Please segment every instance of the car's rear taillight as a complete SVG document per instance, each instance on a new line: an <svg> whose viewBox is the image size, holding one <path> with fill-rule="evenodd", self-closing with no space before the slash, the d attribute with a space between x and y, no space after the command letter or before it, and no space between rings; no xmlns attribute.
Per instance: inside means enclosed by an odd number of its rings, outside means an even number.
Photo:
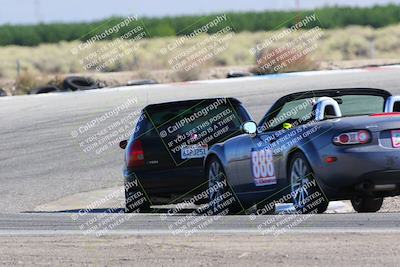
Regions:
<svg viewBox="0 0 400 267"><path fill-rule="evenodd" d="M357 131L345 132L338 135L333 138L333 143L337 145L347 145L364 144L369 143L371 140L371 135L369 131L365 130L361 130Z"/></svg>
<svg viewBox="0 0 400 267"><path fill-rule="evenodd" d="M134 167L143 166L145 163L144 158L144 154L142 142L139 140L137 140L133 142L133 144L129 147L128 152L127 159L128 159L127 163L128 167Z"/></svg>

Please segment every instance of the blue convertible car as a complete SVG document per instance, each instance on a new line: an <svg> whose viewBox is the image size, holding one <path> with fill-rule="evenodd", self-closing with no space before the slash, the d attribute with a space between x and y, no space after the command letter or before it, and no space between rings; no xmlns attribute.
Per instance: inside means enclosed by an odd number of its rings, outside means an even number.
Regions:
<svg viewBox="0 0 400 267"><path fill-rule="evenodd" d="M259 213L266 213L277 202L293 201L295 207L300 213L325 212L330 200L343 200L350 199L355 210L359 212L376 212L381 208L384 197L400 195L400 97L393 96L385 90L366 88L354 88L350 89L334 89L310 91L291 94L280 98L269 110L260 122L246 121L242 126L243 134L213 145L209 150L204 162L205 172L208 176L210 192L210 205L216 211L229 207L230 211L235 213L257 205Z"/></svg>

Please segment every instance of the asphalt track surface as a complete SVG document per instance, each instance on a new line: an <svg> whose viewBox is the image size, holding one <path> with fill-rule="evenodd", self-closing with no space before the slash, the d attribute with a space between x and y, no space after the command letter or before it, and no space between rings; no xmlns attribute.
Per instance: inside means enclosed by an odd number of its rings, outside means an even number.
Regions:
<svg viewBox="0 0 400 267"><path fill-rule="evenodd" d="M247 234L270 235L305 233L387 233L400 234L400 214L394 213L360 214L330 214L308 215L274 215L256 216L252 218L248 216L211 216L195 222L193 220L199 218L186 215L173 215L164 217L160 214L116 214L103 217L103 214L86 214L75 217L71 214L64 213L44 214L0 214L0 236L18 235L90 235L94 236L134 234L151 235L165 234L185 237L198 234L235 234L240 233ZM113 225L113 227L95 228L94 225L100 225L100 220L110 219L106 226ZM283 227L275 227L280 224Z"/></svg>
<svg viewBox="0 0 400 267"><path fill-rule="evenodd" d="M292 92L343 87L373 87L386 89L395 94L400 94L400 67L389 67L359 71L310 73L306 76L294 76L280 75L254 79L241 79L107 89L70 93L0 98L0 252L0 263L6 265L123 265L127 266L170 265L179 266L198 265L263 266L268 265L311 266L362 266L399 265L400 213L355 214L321 214L308 217L293 217L300 219L288 227L266 228L265 223L280 221L290 217L281 215L256 217L242 216L210 217L211 222L195 233L176 231L188 217L183 214L172 216L160 214L119 214L117 209L111 214L94 213L80 214L76 211L47 213L33 212L38 206L80 193L122 186L122 169L123 153L116 144L98 153L93 150L85 152L82 142L135 110L139 110L148 104L184 99L212 97L236 97L242 101L255 120L259 120L271 104L279 97ZM84 132L76 134L79 128L125 103L129 99L134 100L135 104ZM100 220L107 220L102 232L89 230Z"/></svg>
<svg viewBox="0 0 400 267"><path fill-rule="evenodd" d="M92 150L85 153L80 143L108 127L115 121L134 111L139 110L148 104L177 100L222 96L238 97L256 120L260 119L271 104L279 97L289 93L308 90L341 87L371 87L384 88L394 93L399 93L400 68L388 68L372 69L360 72L324 72L306 76L272 76L268 79L237 79L196 83L187 83L106 89L83 92L53 94L32 96L5 97L0 99L0 196L1 194L0 211L10 213L33 210L37 206L72 194L122 185L122 171L123 153L116 143L100 153ZM129 101L137 101L126 109L121 109L118 115L105 120L74 138L71 134L91 121Z"/></svg>
<svg viewBox="0 0 400 267"><path fill-rule="evenodd" d="M123 153L116 143L112 144L103 151L90 150L85 152L82 142L111 126L115 121L125 118L133 112L139 111L148 104L178 100L212 97L235 97L242 101L255 120L259 120L272 103L278 98L288 93L318 89L349 87L370 87L383 88L399 95L400 67L386 67L355 71L311 72L305 76L295 75L274 75L266 77L237 79L131 87L124 87L81 92L0 98L0 193L1 197L0 208L1 213L29 212L39 205L78 193L118 186L122 185L122 171ZM91 127L86 125L97 118L119 107L119 112ZM128 134L133 127L123 133Z"/></svg>

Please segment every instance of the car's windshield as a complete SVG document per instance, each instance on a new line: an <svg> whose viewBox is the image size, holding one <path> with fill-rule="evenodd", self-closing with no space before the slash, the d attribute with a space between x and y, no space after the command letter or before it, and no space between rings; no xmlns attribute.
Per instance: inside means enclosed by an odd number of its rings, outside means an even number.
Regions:
<svg viewBox="0 0 400 267"><path fill-rule="evenodd" d="M296 121L300 121L307 120L310 118L315 100L311 98L304 99L300 99L288 102L284 104L280 110L272 110L277 114L266 121L264 125L266 129L274 129L283 125L283 123L292 123Z"/></svg>
<svg viewBox="0 0 400 267"><path fill-rule="evenodd" d="M268 119L262 122L262 131L269 130L279 130L287 127L290 128L310 121L314 116L313 112L315 104L319 97L313 98L303 98L287 102L278 109L270 111L271 116L267 116ZM375 113L379 113L384 111L384 97L373 95L346 95L342 96L332 98L339 104L339 106L343 117L362 115L367 115Z"/></svg>

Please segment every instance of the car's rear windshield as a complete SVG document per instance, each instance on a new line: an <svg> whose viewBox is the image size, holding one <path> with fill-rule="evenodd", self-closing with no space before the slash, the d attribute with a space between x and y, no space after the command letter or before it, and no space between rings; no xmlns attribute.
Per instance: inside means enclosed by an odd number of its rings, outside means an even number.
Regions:
<svg viewBox="0 0 400 267"><path fill-rule="evenodd" d="M153 135L165 131L169 134L177 135L178 134L185 134L191 131L198 133L205 129L209 128L208 124L213 125L215 129L228 125L230 130L239 129L242 122L249 119L249 117L247 113L239 102L228 99L217 99L213 100L204 100L185 102L179 102L169 105L163 104L151 106L145 109L144 114L145 118L140 125L141 129L139 129L138 134ZM157 131L152 131L152 128L157 128Z"/></svg>
<svg viewBox="0 0 400 267"><path fill-rule="evenodd" d="M384 98L380 96L366 95L345 95L343 96L333 98L338 102L343 117L344 116L366 115L376 113L383 112L384 108ZM280 113L286 113L300 105L304 105L306 108L298 110L295 115L294 113L292 119L299 119L307 114L312 112L312 105L307 105L307 103L312 103L314 99L308 98L310 99L301 99L289 102L284 105Z"/></svg>
<svg viewBox="0 0 400 267"><path fill-rule="evenodd" d="M384 110L384 99L382 96L366 95L347 95L343 96L334 98L339 104L342 114L342 116L347 116L366 115L383 112Z"/></svg>

